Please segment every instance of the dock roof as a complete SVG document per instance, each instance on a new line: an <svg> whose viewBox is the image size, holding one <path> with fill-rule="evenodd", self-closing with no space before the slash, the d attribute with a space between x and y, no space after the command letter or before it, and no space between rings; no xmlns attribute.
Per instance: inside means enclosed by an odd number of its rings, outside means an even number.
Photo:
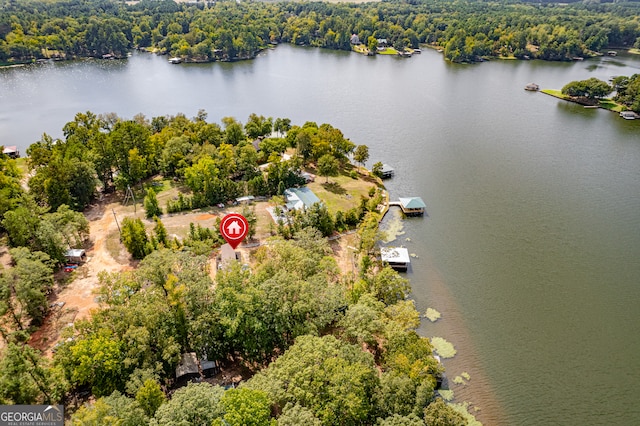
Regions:
<svg viewBox="0 0 640 426"><path fill-rule="evenodd" d="M401 203L402 207L409 209L422 209L426 208L426 205L420 197L410 197L406 198L399 198L399 202Z"/></svg>
<svg viewBox="0 0 640 426"><path fill-rule="evenodd" d="M380 247L382 261L397 263L410 263L410 256L407 248L402 247Z"/></svg>

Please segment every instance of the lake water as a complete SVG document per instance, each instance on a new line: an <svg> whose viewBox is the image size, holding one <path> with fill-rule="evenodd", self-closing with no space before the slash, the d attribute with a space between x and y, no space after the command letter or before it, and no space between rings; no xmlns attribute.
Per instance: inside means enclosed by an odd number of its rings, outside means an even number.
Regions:
<svg viewBox="0 0 640 426"><path fill-rule="evenodd" d="M377 57L282 45L250 61L230 64L170 65L164 57L136 53L126 61L82 61L0 69L0 144L19 146L23 150L45 132L60 138L62 126L79 111L114 112L127 119L140 112L149 117L182 112L191 117L204 108L213 122L230 115L244 122L250 113L290 118L295 125L310 121L331 123L357 144L370 146L370 164L379 160L396 167L396 176L386 183L392 197L421 196L427 204L428 217L403 220L405 233L396 240L416 255L409 273L418 309L435 308L443 314L436 324L425 320L420 331L427 336L441 336L454 344L459 354L445 362L450 380L466 371L471 379L465 384L451 384L458 402L471 401L470 411L487 425L640 425L640 310L640 121L627 121L610 112L583 108L542 94L522 90L529 81L557 90L569 81L594 77L603 79L640 72L640 58L622 55L569 63L497 61L474 65L448 65L437 52L428 50L411 58ZM385 221L394 221L393 210Z"/></svg>

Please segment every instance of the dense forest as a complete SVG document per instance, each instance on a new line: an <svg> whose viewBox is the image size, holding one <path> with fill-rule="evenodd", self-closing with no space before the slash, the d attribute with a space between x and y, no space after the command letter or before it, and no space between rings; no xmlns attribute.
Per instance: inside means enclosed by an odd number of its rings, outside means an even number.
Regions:
<svg viewBox="0 0 640 426"><path fill-rule="evenodd" d="M274 238L253 252L250 266L235 263L210 275L209 257L222 242L218 230L191 225L188 237L169 239L160 218L165 212L144 180L158 172L184 187L180 210L216 203L250 191L279 198L283 187L301 184L300 167L314 165L320 175L333 176L340 170L359 174L349 161L364 163L369 156L366 145L356 146L332 125L308 122L298 127L285 118L272 119L251 114L244 125L231 117L223 119L223 126L207 122L204 110L195 117L173 116L128 119L82 112L64 126L64 139L53 140L47 135L28 148L28 190L21 185L23 177L14 159L0 154L1 228L3 245L7 245L12 267L0 269L0 404L64 403L71 410L71 424L175 425L179 424L236 425L386 425L465 424L470 415L458 406L446 404L436 391L444 369L434 356L430 342L416 333L421 318L410 298L409 282L379 260L377 251L380 195L374 188L351 211L332 214L319 204L282 222ZM132 188L144 188L146 216L156 223L150 236L141 220L127 217L122 221L121 242L139 263L134 270L99 274L98 310L65 328L50 360L29 344L51 309L49 295L54 289L54 274L64 259L64 249L81 246L89 237L88 221L80 211L100 193ZM177 369L186 354L219 362L222 366L239 370L245 380L215 386L199 378L186 386L177 379ZM350 274L340 270L325 236L347 228L355 229L354 269ZM295 156L283 162L283 152L294 148Z"/></svg>
<svg viewBox="0 0 640 426"><path fill-rule="evenodd" d="M457 62L473 62L489 57L537 58L547 60L568 60L595 55L603 49L640 47L640 3L533 4L508 1L491 2L427 0L387 1L359 4L314 2L246 2L226 1L192 4L145 0L131 6L106 0L18 1L5 0L0 9L0 63L26 62L46 58L105 57L125 57L131 48L147 49L193 61L234 60L251 58L271 44L289 43L345 50L351 50L351 37L354 33L375 54L377 41L382 40L399 50L424 43L443 49L446 59Z"/></svg>

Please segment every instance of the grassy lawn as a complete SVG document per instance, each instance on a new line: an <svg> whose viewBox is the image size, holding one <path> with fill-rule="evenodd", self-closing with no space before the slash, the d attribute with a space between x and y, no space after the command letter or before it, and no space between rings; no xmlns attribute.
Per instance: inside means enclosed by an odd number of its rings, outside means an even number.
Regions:
<svg viewBox="0 0 640 426"><path fill-rule="evenodd" d="M625 109L622 105L617 103L611 99L605 98L599 101L598 107L604 109L615 112L619 112ZM541 92L561 99L569 101L573 101L570 97L562 94L560 90L547 89L543 89Z"/></svg>
<svg viewBox="0 0 640 426"><path fill-rule="evenodd" d="M351 178L348 173L344 173L336 177L330 177L328 184L325 177L318 176L315 181L307 185L325 204L331 213L334 214L338 211L346 211L359 205L361 196L368 197L368 193L370 188L378 186L374 180L359 174L357 179Z"/></svg>
<svg viewBox="0 0 640 426"><path fill-rule="evenodd" d="M368 50L366 46L363 44L359 45L353 45L352 47L353 51L358 52L356 53L366 54Z"/></svg>
<svg viewBox="0 0 640 426"><path fill-rule="evenodd" d="M566 96L562 94L560 90L548 89L542 89L541 92L547 94L561 99L568 100L568 97L564 97Z"/></svg>
<svg viewBox="0 0 640 426"><path fill-rule="evenodd" d="M391 47L388 47L383 50L377 52L378 54L383 55L397 55L398 53L398 52L395 48Z"/></svg>
<svg viewBox="0 0 640 426"><path fill-rule="evenodd" d="M612 111L617 112L623 111L624 109L622 105L618 104L612 100L607 98L600 101L599 107L605 109Z"/></svg>
<svg viewBox="0 0 640 426"><path fill-rule="evenodd" d="M634 48L631 49L630 48L628 52L632 54L636 54L640 55L640 49Z"/></svg>

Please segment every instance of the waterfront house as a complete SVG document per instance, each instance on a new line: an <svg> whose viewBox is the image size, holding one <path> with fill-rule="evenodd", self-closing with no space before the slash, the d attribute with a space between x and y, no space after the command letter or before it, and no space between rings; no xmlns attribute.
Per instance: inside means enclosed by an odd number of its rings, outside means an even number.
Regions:
<svg viewBox="0 0 640 426"><path fill-rule="evenodd" d="M310 208L313 204L322 202L308 187L301 187L299 188L289 188L284 191L284 196L286 200L286 208L289 210L304 210Z"/></svg>
<svg viewBox="0 0 640 426"><path fill-rule="evenodd" d="M381 255L381 259L384 263L389 265L393 269L400 272L406 272L410 263L410 256L407 248L400 247L383 247L380 249Z"/></svg>
<svg viewBox="0 0 640 426"><path fill-rule="evenodd" d="M405 215L412 216L422 215L425 213L426 205L420 197L409 197L407 198L399 198L400 207Z"/></svg>

